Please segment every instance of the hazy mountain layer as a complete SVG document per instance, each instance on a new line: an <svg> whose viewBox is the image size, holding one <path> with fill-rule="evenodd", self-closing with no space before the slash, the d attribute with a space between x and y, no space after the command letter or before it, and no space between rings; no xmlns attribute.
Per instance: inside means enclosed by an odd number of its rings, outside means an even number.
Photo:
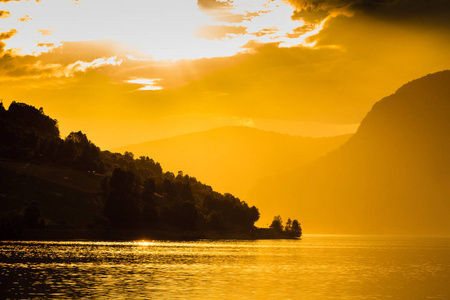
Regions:
<svg viewBox="0 0 450 300"><path fill-rule="evenodd" d="M312 233L345 233L450 235L450 71L443 71L413 81L403 86L395 93L376 103L361 124L356 134L338 150L333 152L314 163L295 172L268 179L261 183L253 190L249 201L259 207L263 215L267 211L296 216L302 223L305 231Z"/></svg>
<svg viewBox="0 0 450 300"><path fill-rule="evenodd" d="M201 181L211 185L220 192L230 192L246 200L249 189L255 185L259 179L287 172L311 162L323 155L337 148L349 139L350 135L325 138L312 138L286 135L273 132L269 132L247 127L222 127L207 131L190 134L112 149L119 152L130 151L137 156L144 155L149 156L160 162L169 171L175 172L182 171L196 177Z"/></svg>

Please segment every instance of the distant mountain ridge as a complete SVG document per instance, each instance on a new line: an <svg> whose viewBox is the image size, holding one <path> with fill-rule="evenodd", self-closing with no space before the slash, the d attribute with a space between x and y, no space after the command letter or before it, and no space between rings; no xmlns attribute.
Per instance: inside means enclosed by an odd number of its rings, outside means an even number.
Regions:
<svg viewBox="0 0 450 300"><path fill-rule="evenodd" d="M222 192L230 192L244 198L259 179L269 176L274 176L280 173L284 173L301 166L310 163L321 156L337 148L349 139L351 135L320 138L303 137L265 131L255 128L240 126L227 126L199 132L112 149L117 152L132 151L136 156L149 155L173 172L182 171L188 174L195 174L199 180L207 182Z"/></svg>
<svg viewBox="0 0 450 300"><path fill-rule="evenodd" d="M450 235L450 71L442 71L413 81L404 85L393 94L376 103L364 119L355 135L339 149L331 153L312 164L280 178L267 180L255 188L249 200L259 206L263 212L274 207L270 205L275 196L279 213L292 212L296 214L310 232L325 233Z"/></svg>

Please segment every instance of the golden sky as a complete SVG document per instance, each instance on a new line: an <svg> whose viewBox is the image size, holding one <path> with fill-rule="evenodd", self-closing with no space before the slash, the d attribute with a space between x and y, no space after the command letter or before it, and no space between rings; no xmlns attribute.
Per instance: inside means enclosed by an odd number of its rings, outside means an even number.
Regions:
<svg viewBox="0 0 450 300"><path fill-rule="evenodd" d="M81 128L99 147L107 148L227 125L244 125L287 133L314 136L325 136L355 131L360 121L374 103L408 81L436 71L450 68L450 6L446 0L421 1L417 0L163 0L52 0L30 1L0 0L0 97L7 106L13 100L43 107L46 113L59 120L62 136Z"/></svg>

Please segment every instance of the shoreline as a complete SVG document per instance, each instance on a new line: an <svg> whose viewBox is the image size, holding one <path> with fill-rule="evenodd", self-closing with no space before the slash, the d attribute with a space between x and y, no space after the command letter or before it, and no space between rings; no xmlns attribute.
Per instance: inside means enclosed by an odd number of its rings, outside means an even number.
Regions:
<svg viewBox="0 0 450 300"><path fill-rule="evenodd" d="M5 239L1 241L75 241L79 240L92 241L125 241L148 240L177 241L217 240L256 240L279 239L298 239L301 237L294 237L284 232L280 232L266 228L256 228L250 231L236 231L232 232L212 231L192 231L180 232L156 230L149 230L145 231L137 230L100 230L78 229L29 229L25 230L16 238Z"/></svg>

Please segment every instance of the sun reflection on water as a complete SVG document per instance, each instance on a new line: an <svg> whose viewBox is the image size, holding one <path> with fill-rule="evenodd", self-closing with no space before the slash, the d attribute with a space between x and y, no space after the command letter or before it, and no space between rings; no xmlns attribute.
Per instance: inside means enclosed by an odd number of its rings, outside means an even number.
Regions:
<svg viewBox="0 0 450 300"><path fill-rule="evenodd" d="M143 247L153 246L157 244L154 242L147 241L143 240L144 241L137 241L132 244Z"/></svg>

